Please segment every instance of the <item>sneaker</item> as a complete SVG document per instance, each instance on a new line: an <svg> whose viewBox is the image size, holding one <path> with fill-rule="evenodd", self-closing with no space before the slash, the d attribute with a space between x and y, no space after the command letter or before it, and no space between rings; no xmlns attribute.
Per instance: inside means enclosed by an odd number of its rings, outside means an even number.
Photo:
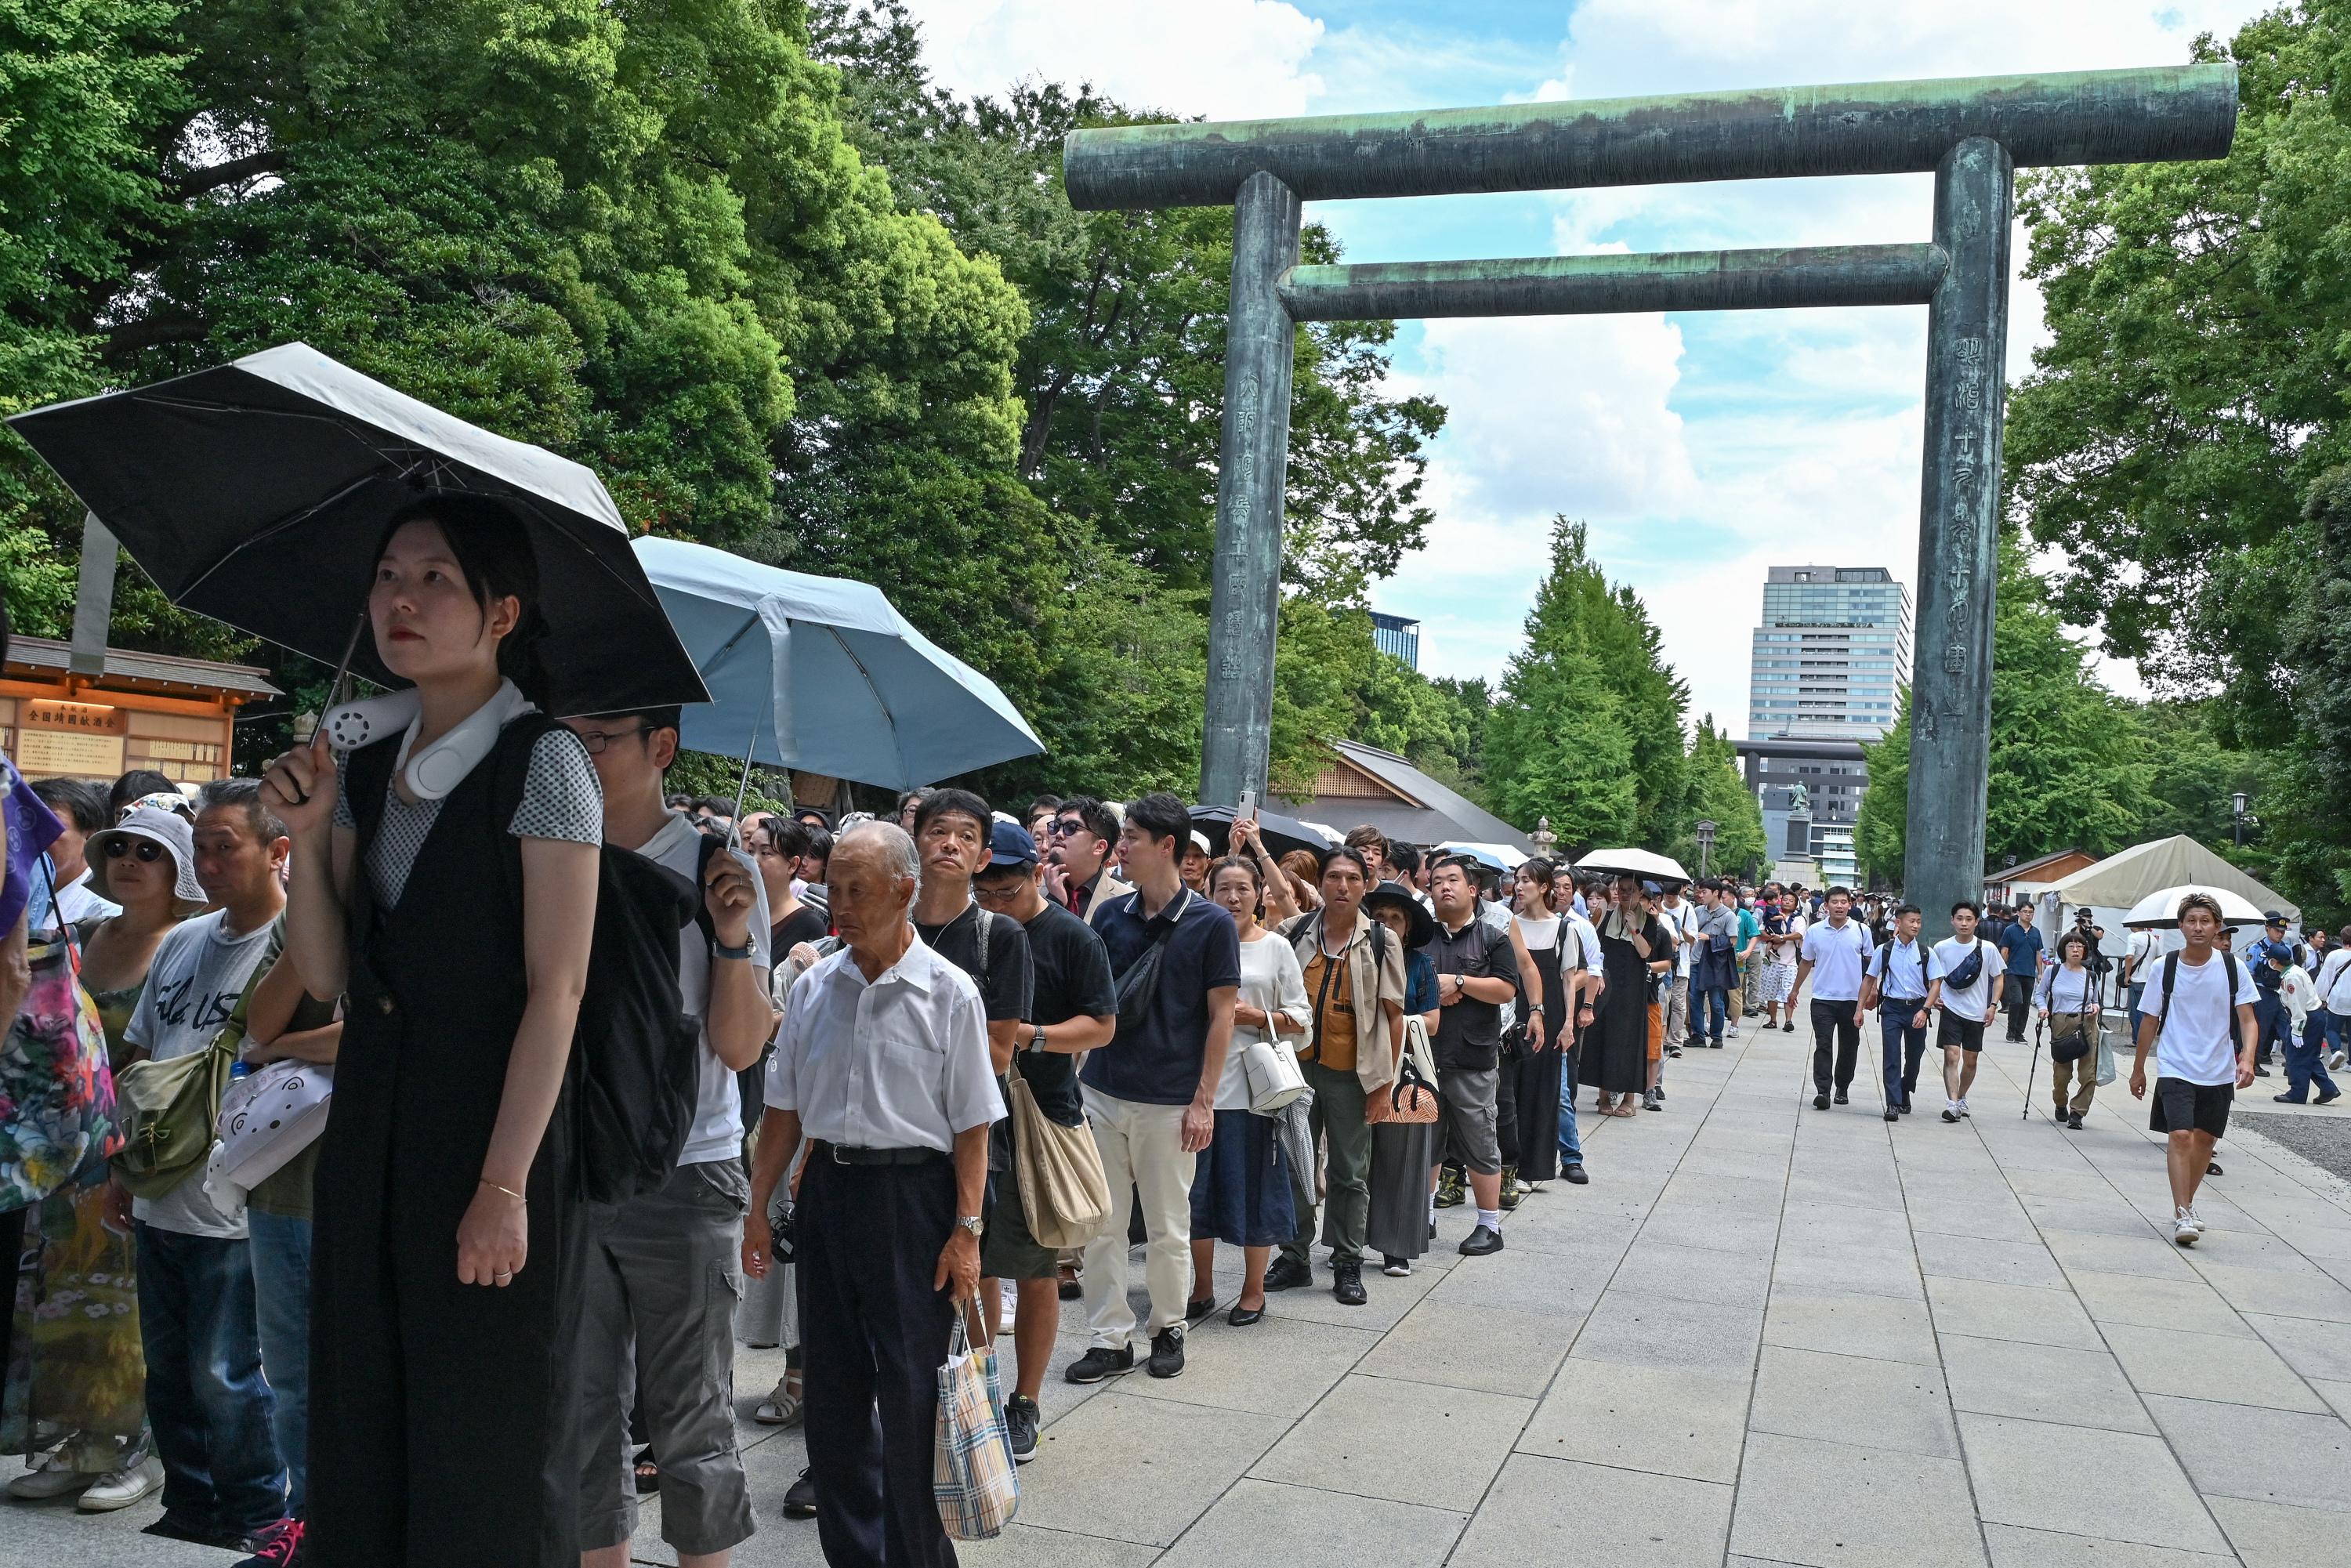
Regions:
<svg viewBox="0 0 2351 1568"><path fill-rule="evenodd" d="M1898 1122L1901 1113L1896 1108L1889 1107L1883 1113L1883 1119L1887 1123Z"/></svg>
<svg viewBox="0 0 2351 1568"><path fill-rule="evenodd" d="M303 1520L288 1517L265 1526L253 1536L251 1555L235 1564L235 1568L293 1568L302 1558L301 1547L305 1528Z"/></svg>
<svg viewBox="0 0 2351 1568"><path fill-rule="evenodd" d="M1462 1256L1487 1256L1503 1249L1504 1242L1499 1232L1480 1223L1460 1245L1458 1250Z"/></svg>
<svg viewBox="0 0 2351 1568"><path fill-rule="evenodd" d="M1401 1278L1411 1276L1413 1267L1410 1260L1392 1255L1384 1255L1383 1273L1389 1277Z"/></svg>
<svg viewBox="0 0 2351 1568"><path fill-rule="evenodd" d="M1956 1103L1959 1114L1962 1117L1970 1117L1970 1113L1968 1103L1963 1097Z"/></svg>
<svg viewBox="0 0 2351 1568"><path fill-rule="evenodd" d="M1589 1178L1584 1166L1580 1163L1570 1163L1563 1167L1562 1174L1563 1179L1573 1185L1588 1185Z"/></svg>
<svg viewBox="0 0 2351 1568"><path fill-rule="evenodd" d="M2066 1124L2069 1130L2083 1130L2083 1124L2082 1115L2076 1112L2068 1113Z"/></svg>
<svg viewBox="0 0 2351 1568"><path fill-rule="evenodd" d="M1366 1304L1368 1297L1362 1281L1360 1263L1334 1263L1332 1295L1341 1305L1360 1306Z"/></svg>
<svg viewBox="0 0 2351 1568"><path fill-rule="evenodd" d="M1000 1304L997 1332L999 1336L1012 1332L1018 1310L1019 1299L1016 1281L1008 1280L999 1281Z"/></svg>
<svg viewBox="0 0 2351 1568"><path fill-rule="evenodd" d="M1265 1276L1264 1288L1269 1291L1280 1291L1310 1285L1313 1280L1311 1266L1285 1255L1275 1260L1269 1268Z"/></svg>
<svg viewBox="0 0 2351 1568"><path fill-rule="evenodd" d="M1732 1040L1740 1038L1740 1029L1735 1025L1728 1026L1725 1031L1725 1038ZM1720 1042L1714 1042L1719 1049Z"/></svg>
<svg viewBox="0 0 2351 1568"><path fill-rule="evenodd" d="M1099 1346L1088 1350L1081 1358L1067 1368L1064 1378L1071 1383L1084 1385L1098 1383L1132 1371L1134 1364L1134 1354L1131 1345L1123 1345L1115 1350Z"/></svg>
<svg viewBox="0 0 2351 1568"><path fill-rule="evenodd" d="M1841 1105L1849 1103L1847 1093L1842 1091L1835 1093L1834 1097L1834 1103Z"/></svg>
<svg viewBox="0 0 2351 1568"><path fill-rule="evenodd" d="M99 1479L97 1473L79 1469L61 1454L53 1457L37 1469L13 1479L6 1487L6 1493L11 1499L26 1501L50 1500L71 1495L93 1485Z"/></svg>
<svg viewBox="0 0 2351 1568"><path fill-rule="evenodd" d="M816 1492L810 1469L804 1468L786 1492L781 1504L781 1514L789 1519L813 1519L817 1513Z"/></svg>
<svg viewBox="0 0 2351 1568"><path fill-rule="evenodd" d="M1946 1123L1956 1124L1960 1119L1959 1111L1955 1103L1948 1104L1946 1109L1941 1113L1941 1120Z"/></svg>
<svg viewBox="0 0 2351 1568"><path fill-rule="evenodd" d="M1460 1175L1447 1167L1441 1175L1434 1202L1436 1207L1442 1208L1458 1207L1466 1200L1465 1186Z"/></svg>
<svg viewBox="0 0 2351 1568"><path fill-rule="evenodd" d="M1547 1183L1539 1181L1522 1182L1522 1188L1524 1193L1531 1195L1541 1195L1547 1191Z"/></svg>
<svg viewBox="0 0 2351 1568"><path fill-rule="evenodd" d="M150 1453L134 1463L118 1469L102 1477L82 1492L76 1505L80 1511L100 1512L116 1511L139 1502L163 1487L164 1472L160 1459Z"/></svg>
<svg viewBox="0 0 2351 1568"><path fill-rule="evenodd" d="M1669 1058L1679 1059L1683 1054L1683 1048L1677 1046L1667 1048L1667 1053Z"/></svg>
<svg viewBox="0 0 2351 1568"><path fill-rule="evenodd" d="M2346 1067L2346 1062L2351 1062L2351 1054L2339 1049L2327 1058L2326 1064L2330 1071L2339 1071Z"/></svg>
<svg viewBox="0 0 2351 1568"><path fill-rule="evenodd" d="M1184 1335L1179 1329L1169 1327L1161 1331L1154 1337L1147 1364L1148 1375L1154 1378L1165 1379L1178 1376L1185 1369Z"/></svg>
<svg viewBox="0 0 2351 1568"><path fill-rule="evenodd" d="M1036 1456L1040 1414L1038 1405L1029 1397L1014 1395L1005 1404L1005 1423L1010 1450L1016 1464L1031 1462Z"/></svg>
<svg viewBox="0 0 2351 1568"><path fill-rule="evenodd" d="M2201 1227L2190 1209L2180 1208L2176 1211L2174 1238L2176 1245L2183 1248L2191 1247L2200 1239Z"/></svg>
<svg viewBox="0 0 2351 1568"><path fill-rule="evenodd" d="M1791 1033L1794 1032L1794 1026L1792 1019L1781 1026L1782 1031Z"/></svg>
<svg viewBox="0 0 2351 1568"><path fill-rule="evenodd" d="M1817 1110L1825 1110L1830 1108L1831 1103L1830 1096L1824 1092L1816 1092L1813 1101L1813 1108Z"/></svg>
<svg viewBox="0 0 2351 1568"><path fill-rule="evenodd" d="M1501 1171L1499 1185L1498 1207L1505 1212L1514 1210L1521 1200L1521 1189L1517 1180L1515 1168L1506 1165Z"/></svg>
<svg viewBox="0 0 2351 1568"><path fill-rule="evenodd" d="M1663 1096L1656 1091L1651 1091L1645 1095L1641 1107L1644 1111L1659 1112L1663 1111Z"/></svg>

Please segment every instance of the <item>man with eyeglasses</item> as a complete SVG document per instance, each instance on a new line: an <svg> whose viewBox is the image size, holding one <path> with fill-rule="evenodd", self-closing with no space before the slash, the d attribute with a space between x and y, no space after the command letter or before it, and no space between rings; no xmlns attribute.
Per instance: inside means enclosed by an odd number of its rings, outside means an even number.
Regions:
<svg viewBox="0 0 2351 1568"><path fill-rule="evenodd" d="M1092 797L1078 797L1061 804L1051 821L1042 884L1046 894L1091 925L1099 924L1100 914L1117 899L1134 891L1133 885L1115 875L1107 864L1121 829L1116 816L1105 803Z"/></svg>

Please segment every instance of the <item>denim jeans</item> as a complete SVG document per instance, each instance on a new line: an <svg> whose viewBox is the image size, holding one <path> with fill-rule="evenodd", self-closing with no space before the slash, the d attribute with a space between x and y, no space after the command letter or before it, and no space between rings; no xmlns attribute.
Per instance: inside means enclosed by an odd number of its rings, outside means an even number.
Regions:
<svg viewBox="0 0 2351 1568"><path fill-rule="evenodd" d="M1720 1044L1729 1019L1728 991L1726 988L1716 987L1700 989L1694 986L1692 991L1690 1028L1690 1042L1695 1045L1703 1038L1712 1044Z"/></svg>
<svg viewBox="0 0 2351 1568"><path fill-rule="evenodd" d="M1909 1103L1926 1047L1927 1027L1911 1025L1924 1001L1888 998L1877 1009L1882 1035L1882 1067L1886 1106L1895 1107Z"/></svg>
<svg viewBox="0 0 2351 1568"><path fill-rule="evenodd" d="M1560 1092L1560 1114L1558 1136L1562 1166L1583 1164L1583 1159L1573 1097L1579 1086L1573 1064L1570 1063L1562 1075Z"/></svg>
<svg viewBox="0 0 2351 1568"><path fill-rule="evenodd" d="M164 1467L163 1505L167 1513L193 1527L226 1534L252 1532L284 1515L286 1478L271 1427L275 1399L262 1371L256 1329L256 1303L246 1240L189 1236L142 1224L138 1227L137 1268L147 1407L156 1453Z"/></svg>
<svg viewBox="0 0 2351 1568"><path fill-rule="evenodd" d="M262 1363L276 1404L272 1430L287 1475L287 1513L300 1517L306 1506L310 1285L311 1220L247 1209L251 1270L256 1298L258 1339Z"/></svg>

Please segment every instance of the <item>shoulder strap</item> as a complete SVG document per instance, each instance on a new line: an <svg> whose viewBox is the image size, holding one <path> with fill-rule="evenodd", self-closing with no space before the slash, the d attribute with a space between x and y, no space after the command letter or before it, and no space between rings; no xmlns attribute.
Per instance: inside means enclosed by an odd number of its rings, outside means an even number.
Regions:
<svg viewBox="0 0 2351 1568"><path fill-rule="evenodd" d="M977 977L984 1000L990 985L990 941L993 916L988 911L975 904L976 921L976 947L979 973Z"/></svg>

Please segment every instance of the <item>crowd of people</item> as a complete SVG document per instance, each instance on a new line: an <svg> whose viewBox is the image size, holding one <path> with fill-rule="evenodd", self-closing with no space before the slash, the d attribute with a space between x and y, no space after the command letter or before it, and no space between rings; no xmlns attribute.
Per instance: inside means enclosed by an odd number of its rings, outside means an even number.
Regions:
<svg viewBox="0 0 2351 1568"><path fill-rule="evenodd" d="M1590 1182L1578 1118L1665 1113L1671 1061L1808 1014L1812 1109L1848 1105L1874 1011L1884 1120L1908 1115L1934 1028L1949 1124L1959 1123L1994 1015L2049 1034L2054 1116L2077 1131L2101 1079L2109 963L2087 925L2046 946L2031 912L1959 904L1931 945L1917 907L1839 889L1586 873L1538 857L1511 868L1356 828L1338 845L1275 849L1250 816L1212 829L1175 796L1039 798L1012 813L961 788L910 790L890 815L757 812L664 791L682 719L675 706L553 721L541 713L529 546L502 508L444 497L417 503L386 532L369 608L379 656L421 699L410 730L340 756L322 732L250 780L46 779L7 799L10 1071L52 1070L0 1095L0 1256L24 1261L0 1351L8 1383L0 1447L37 1460L7 1492L102 1512L162 1494L152 1534L245 1552L249 1564L623 1568L644 1492L684 1568L719 1568L757 1528L733 1409L737 1345L785 1346L788 1369L753 1418L807 1427L809 1467L779 1501L838 1565L952 1563L933 1488L938 1369L956 1331L1011 1337L1005 1429L1013 1459L1032 1460L1062 1301L1082 1299L1088 1342L1067 1380L1182 1376L1193 1324L1259 1325L1272 1292L1323 1288L1348 1308L1426 1256L1440 1207L1474 1206L1464 1257L1501 1252L1511 1211L1555 1185ZM2210 900L2189 899L2171 947L2137 944L2120 966L2137 1051L2129 1083L2168 1136L2180 1245L2233 1095L2283 1050L2291 1099L2332 1100L2351 999L2351 947L2289 942L2282 919L2239 956ZM209 1068L332 1081L324 1131L248 1186L165 1150L213 1134ZM1098 1171L1107 1211L1089 1214L1039 1155L1047 1145Z"/></svg>

